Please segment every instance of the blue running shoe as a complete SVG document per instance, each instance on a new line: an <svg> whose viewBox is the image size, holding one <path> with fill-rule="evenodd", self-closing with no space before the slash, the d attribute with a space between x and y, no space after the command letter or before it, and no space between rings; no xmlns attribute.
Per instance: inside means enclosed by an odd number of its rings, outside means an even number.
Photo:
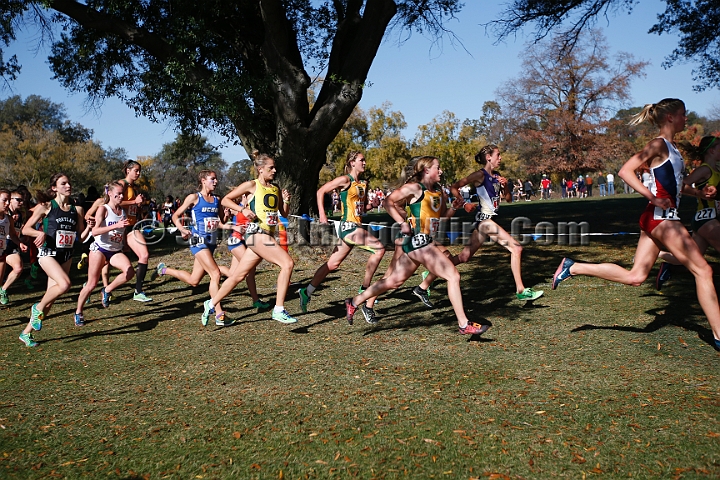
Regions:
<svg viewBox="0 0 720 480"><path fill-rule="evenodd" d="M552 285L552 289L555 290L561 281L565 280L571 277L570 268L575 263L572 259L568 258L563 258L555 273L553 277Z"/></svg>
<svg viewBox="0 0 720 480"><path fill-rule="evenodd" d="M75 313L74 316L74 322L75 326L81 327L86 325L85 324L84 317L82 313L78 314L79 313Z"/></svg>
<svg viewBox="0 0 720 480"><path fill-rule="evenodd" d="M101 303L104 308L108 308L110 305L111 298L111 294L107 292L106 292L105 288L101 288Z"/></svg>
<svg viewBox="0 0 720 480"><path fill-rule="evenodd" d="M284 309L279 312L273 311L271 318L284 324L296 323L297 319L293 317Z"/></svg>
<svg viewBox="0 0 720 480"><path fill-rule="evenodd" d="M42 322L44 318L44 312L37 308L38 303L31 306L31 315L30 320L31 326L33 330L40 331L42 327Z"/></svg>
<svg viewBox="0 0 720 480"><path fill-rule="evenodd" d="M19 339L28 347L36 347L38 343L34 340L32 332L30 333L22 333L19 335Z"/></svg>
<svg viewBox="0 0 720 480"><path fill-rule="evenodd" d="M672 275L671 269L672 265L666 262L663 262L660 267L658 274L656 278L656 290L661 290L664 283L670 280Z"/></svg>

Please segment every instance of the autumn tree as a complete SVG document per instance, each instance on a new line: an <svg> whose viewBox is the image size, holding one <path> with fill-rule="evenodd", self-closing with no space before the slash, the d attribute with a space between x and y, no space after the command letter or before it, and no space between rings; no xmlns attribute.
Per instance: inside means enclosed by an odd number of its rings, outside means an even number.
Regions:
<svg viewBox="0 0 720 480"><path fill-rule="evenodd" d="M508 3L497 19L486 24L498 37L499 41L514 35L526 26L535 26L534 35L536 42L555 33L564 50L571 49L577 44L582 35L594 26L600 17L607 21L611 15L623 12L631 12L639 0L514 0ZM666 7L664 12L658 15L658 22L647 32L656 34L677 33L680 39L678 46L668 56L663 65L670 66L677 62L690 61L696 62L698 66L693 72L697 90L720 87L720 38L714 25L720 24L720 0L665 0Z"/></svg>
<svg viewBox="0 0 720 480"><path fill-rule="evenodd" d="M59 172L65 173L70 177L76 192L84 191L90 186L98 187L120 176L120 168L127 155L123 149L103 149L101 145L91 140L92 132L81 125L68 121L63 106L41 97L32 95L23 100L20 96L13 96L0 101L0 177L4 186L13 187L22 184L33 190L44 188L46 183L53 174Z"/></svg>
<svg viewBox="0 0 720 480"><path fill-rule="evenodd" d="M607 54L608 49L603 36L595 30L581 36L573 51L562 51L563 38L558 37L529 46L523 56L521 76L508 82L497 92L506 116L510 119L513 147L527 166L529 172L574 172L601 169L610 147L604 134L612 107L629 100L630 81L643 73L646 62L635 62L630 54L620 53L611 60Z"/></svg>
<svg viewBox="0 0 720 480"><path fill-rule="evenodd" d="M256 149L274 156L278 167L277 181L293 193L292 211L307 211L313 202L318 175L326 160L326 150L361 98L369 70L380 45L389 32L420 32L435 38L447 33L445 23L461 9L460 0L207 0L201 3L191 0L118 2L113 0L76 1L72 0L6 0L0 27L0 38L6 44L14 39L16 28L25 27L33 16L46 33L61 31L60 37L52 40L51 68L64 87L85 93L97 101L112 96L122 99L138 113L153 119L173 119L186 133L212 128L233 141L239 141L249 154ZM307 96L313 78L322 72L325 78L311 107ZM18 68L15 58L3 59L0 72L11 78Z"/></svg>

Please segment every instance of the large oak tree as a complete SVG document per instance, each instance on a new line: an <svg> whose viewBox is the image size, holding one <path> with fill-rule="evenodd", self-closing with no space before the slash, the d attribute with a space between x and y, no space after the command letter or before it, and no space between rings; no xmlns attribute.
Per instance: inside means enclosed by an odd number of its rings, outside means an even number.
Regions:
<svg viewBox="0 0 720 480"><path fill-rule="evenodd" d="M408 32L419 31L435 36L445 34L444 23L458 12L462 5L458 0L209 0L200 3L195 0L88 0L83 2L71 0L0 0L0 38L6 45L14 39L15 29L34 21L48 34L59 27L63 33L52 41L51 69L66 88L87 93L92 100L118 96L139 113L153 119L174 119L185 132L211 128L242 144L248 153L257 150L274 155L278 164L278 182L293 193L292 210L305 212L312 206L318 174L326 160L326 149L360 100L367 75L384 36L394 28ZM19 68L14 58L0 60L0 73L11 78ZM325 77L312 106L307 98L313 75Z"/></svg>

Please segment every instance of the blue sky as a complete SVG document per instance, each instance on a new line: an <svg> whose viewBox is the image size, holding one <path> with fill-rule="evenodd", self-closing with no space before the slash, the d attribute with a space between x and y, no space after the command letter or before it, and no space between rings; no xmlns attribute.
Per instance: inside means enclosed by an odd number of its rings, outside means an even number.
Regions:
<svg viewBox="0 0 720 480"><path fill-rule="evenodd" d="M494 99L497 88L519 76L521 63L519 56L529 38L521 35L496 46L480 24L495 18L501 7L488 2L466 1L466 5L456 20L447 25L460 39L463 45L452 45L447 38L437 45L429 39L415 33L399 47L397 33L391 33L381 47L369 74L368 84L360 104L364 109L390 102L393 110L403 113L408 126L404 133L409 140L414 136L419 125L426 124L446 110L454 113L460 119L477 118L485 101ZM16 54L24 69L18 80L0 92L0 96L37 94L63 104L70 119L94 130L94 138L105 147L125 148L131 158L159 153L162 145L176 138L171 124L154 124L143 118L136 118L131 109L115 99L108 99L99 110L88 111L83 94L70 94L54 80L47 64L47 49L35 54L37 41L28 33L9 48L7 54ZM664 10L664 2L641 0L631 15L625 13L610 16L608 21L601 19L598 23L608 40L610 56L622 50L633 54L636 60L652 62L646 70L647 76L633 81L631 106L652 103L666 97L676 97L684 100L689 110L706 116L712 107L720 107L720 92L713 90L697 93L692 90L692 70L695 64L679 64L667 70L661 67L661 63L677 44L676 36L647 34L658 14ZM242 147L229 145L220 149L225 159L230 162L248 157ZM224 140L209 133L211 141L219 143Z"/></svg>

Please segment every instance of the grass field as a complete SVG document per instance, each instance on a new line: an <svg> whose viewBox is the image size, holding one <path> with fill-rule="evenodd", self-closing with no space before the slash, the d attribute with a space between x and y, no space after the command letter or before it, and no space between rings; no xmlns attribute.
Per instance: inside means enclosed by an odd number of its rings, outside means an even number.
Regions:
<svg viewBox="0 0 720 480"><path fill-rule="evenodd" d="M494 325L481 339L459 336L443 282L431 294L437 308L427 311L410 292L420 277L382 298L376 309L382 322L369 327L359 313L352 328L344 319L343 299L358 289L367 255L356 251L311 299L309 314L301 314L297 294L290 295L286 305L300 322L286 327L253 310L243 285L224 307L238 323L228 328L202 327L199 318L208 283L193 289L166 277L146 285L152 304L133 303L129 286L119 290L110 309L101 309L97 291L85 313L88 326L76 329L71 319L82 278L75 268L73 291L59 300L37 336L40 346L26 349L17 338L40 291L10 290L12 303L0 311L0 478L334 478L618 478L718 478L720 474L720 355L711 347L712 335L697 303L692 276L678 269L662 293L653 289L657 266L642 286L634 288L587 277L575 277L551 292L549 281L562 256L631 265L637 235L593 237L589 246L528 245L524 252L524 283L546 291L532 306L515 300L508 253L499 246L485 246L470 263L461 266L465 305L472 319ZM637 219L645 201L635 196L614 198L522 203L502 207L500 223L509 228L511 218L524 215L533 222L588 221L592 232L638 232ZM189 267L192 258L187 250L167 241L151 253L151 267L159 261ZM323 260L320 249L313 258L298 258L292 281L305 284ZM266 299L272 298L277 271L264 265L258 275L259 292ZM689 220L690 201L685 203L682 218Z"/></svg>

